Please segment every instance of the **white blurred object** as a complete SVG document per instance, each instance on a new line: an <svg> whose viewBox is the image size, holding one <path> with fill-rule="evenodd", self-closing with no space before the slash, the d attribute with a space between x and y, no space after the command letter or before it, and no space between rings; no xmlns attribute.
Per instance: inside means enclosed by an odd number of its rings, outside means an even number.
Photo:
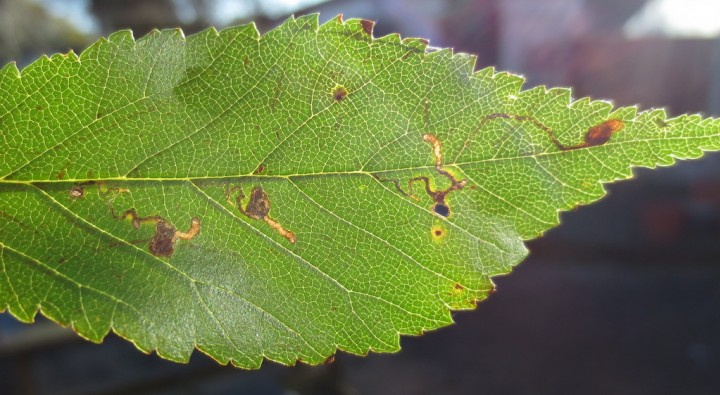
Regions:
<svg viewBox="0 0 720 395"><path fill-rule="evenodd" d="M720 0L651 0L632 17L627 22L624 27L624 31L627 37L638 38L651 36L672 37L712 37L720 34Z"/></svg>

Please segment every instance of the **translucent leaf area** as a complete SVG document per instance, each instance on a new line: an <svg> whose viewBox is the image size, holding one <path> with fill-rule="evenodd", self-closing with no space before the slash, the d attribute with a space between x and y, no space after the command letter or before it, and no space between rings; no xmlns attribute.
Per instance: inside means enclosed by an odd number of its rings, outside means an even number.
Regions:
<svg viewBox="0 0 720 395"><path fill-rule="evenodd" d="M178 30L155 32L136 41L129 32L118 32L81 53L43 57L21 71L12 63L0 70L0 308L29 323L38 312L97 343L112 329L142 350L176 361L186 361L195 347L219 361L247 368L259 367L265 358L285 364L322 362L338 349L357 354L397 351L401 334L417 334L452 323L451 310L472 309L493 290L492 276L506 274L527 255L523 242L558 224L558 212L595 201L604 195L603 183L631 177L631 166L669 165L677 158L698 158L704 150L720 149L719 121L689 115L667 120L662 109L644 112L586 99L571 102L570 90L538 88L522 91L523 78L489 69L474 71L475 57L446 50L428 51L425 39L373 38L371 21L335 19L319 27L316 15L290 20L261 37L253 24L186 37Z"/></svg>

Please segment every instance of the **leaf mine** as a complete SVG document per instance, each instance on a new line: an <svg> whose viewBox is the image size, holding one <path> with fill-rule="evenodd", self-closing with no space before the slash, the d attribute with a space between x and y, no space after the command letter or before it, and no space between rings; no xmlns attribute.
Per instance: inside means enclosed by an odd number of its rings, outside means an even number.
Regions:
<svg viewBox="0 0 720 395"><path fill-rule="evenodd" d="M148 248L153 255L161 257L171 257L175 251L175 247L178 240L183 240L187 241L192 239L200 233L201 221L197 218L193 217L188 231L184 232L177 230L176 227L167 221L162 217L157 215L145 217L140 217L134 207L125 211L117 218L123 220L130 219L134 228L139 229L143 223L152 223L156 224L154 235L148 241Z"/></svg>
<svg viewBox="0 0 720 395"><path fill-rule="evenodd" d="M575 145L565 145L559 140L553 130L535 118L530 116L502 113L494 113L484 117L480 122L480 126L472 134L478 133L490 122L497 119L506 119L530 123L545 132L553 144L561 151L568 151L597 146L607 143L614 134L620 131L624 128L624 123L622 120L613 118L594 126L590 127L584 136L582 142ZM468 147L470 139L468 137L460 153Z"/></svg>
<svg viewBox="0 0 720 395"><path fill-rule="evenodd" d="M249 200L244 209L242 206L242 202L246 197L242 190L242 186L237 186L227 189L225 196L227 201L232 205L231 196L234 192L238 192L235 198L235 205L239 211L249 218L256 220L262 220L283 237L293 244L297 243L297 238L294 233L286 229L278 222L269 216L270 206L270 201L267 194L259 184L251 190Z"/></svg>
<svg viewBox="0 0 720 395"><path fill-rule="evenodd" d="M413 193L413 186L415 183L422 182L425 193L434 200L433 212L443 217L449 217L451 211L449 206L446 201L447 195L454 191L463 189L467 185L467 180L457 180L455 176L443 168L442 142L438 138L431 134L425 134L422 139L431 145L433 154L435 161L435 168L436 172L449 180L451 185L443 190L434 190L431 184L431 180L426 176L421 176L410 178L408 182L408 191L406 192L401 186L399 180L383 178L375 174L371 175L381 182L390 182L403 195L417 201L421 200Z"/></svg>
<svg viewBox="0 0 720 395"><path fill-rule="evenodd" d="M429 178L425 176L414 177L410 179L408 184L409 188L409 195L414 196L412 189L412 185L417 182L423 182L426 194L434 200L433 211L437 214L443 217L448 217L451 213L450 208L445 200L448 194L454 191L463 189L468 181L464 180L458 181L453 175L443 168L442 143L433 135L429 134L425 134L422 139L432 145L432 150L435 160L435 170L441 175L448 179L452 183L449 187L443 190L433 190Z"/></svg>

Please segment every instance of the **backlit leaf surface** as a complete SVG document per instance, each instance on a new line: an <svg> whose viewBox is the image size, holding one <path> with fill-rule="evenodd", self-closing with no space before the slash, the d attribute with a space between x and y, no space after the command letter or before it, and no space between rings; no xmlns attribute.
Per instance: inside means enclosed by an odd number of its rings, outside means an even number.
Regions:
<svg viewBox="0 0 720 395"><path fill-rule="evenodd" d="M662 110L642 112L586 99L571 102L569 89L521 89L522 77L487 69L474 72L475 57L446 50L428 51L424 39L372 38L370 21L336 19L318 27L317 15L293 19L261 37L252 25L202 33L185 38L179 30L156 32L135 41L130 32L118 32L81 53L42 58L20 72L13 63L0 69L0 306L22 321L32 321L38 311L97 343L112 329L144 350L177 361L186 361L195 347L221 362L248 368L260 366L263 357L287 364L302 361L319 364L338 349L358 354L397 351L400 334L417 334L452 323L450 310L469 309L493 291L491 277L507 273L527 255L523 242L558 224L558 211L593 202L604 195L602 183L631 177L631 166L670 165L675 158L695 158L720 147L719 121L689 115L667 120Z"/></svg>

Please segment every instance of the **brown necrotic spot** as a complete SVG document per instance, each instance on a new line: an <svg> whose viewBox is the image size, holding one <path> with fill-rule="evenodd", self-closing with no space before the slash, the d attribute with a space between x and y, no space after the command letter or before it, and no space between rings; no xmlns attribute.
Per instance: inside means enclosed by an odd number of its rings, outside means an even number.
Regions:
<svg viewBox="0 0 720 395"><path fill-rule="evenodd" d="M76 199L84 197L85 193L84 187L80 186L75 186L70 190L69 194L71 198Z"/></svg>
<svg viewBox="0 0 720 395"><path fill-rule="evenodd" d="M432 226L430 230L431 236L434 241L438 242L444 239L447 234L445 227L439 222Z"/></svg>
<svg viewBox="0 0 720 395"><path fill-rule="evenodd" d="M267 195L264 191L261 186L257 186L252 189L250 196L250 199L245 209L245 214L250 217L254 219L262 219L266 217L269 212L270 208L270 202Z"/></svg>
<svg viewBox="0 0 720 395"><path fill-rule="evenodd" d="M192 239L200 233L200 220L197 218L192 218L190 228L185 232L179 231L171 224L162 219L157 222L155 233L150 240L148 244L150 252L154 255L164 257L169 257L173 255L177 241L179 240L183 240L187 241Z"/></svg>
<svg viewBox="0 0 720 395"><path fill-rule="evenodd" d="M466 287L461 284L457 282L455 282L452 286L452 288L450 292L451 295L456 297L464 294L466 290Z"/></svg>
<svg viewBox="0 0 720 395"><path fill-rule="evenodd" d="M373 31L375 23L374 21L366 20L361 20L360 23L364 32L369 35L372 36Z"/></svg>
<svg viewBox="0 0 720 395"><path fill-rule="evenodd" d="M602 145L609 141L613 134L621 130L624 126L623 121L618 119L611 119L598 125L589 128L585 136L585 141L583 146L589 147Z"/></svg>
<svg viewBox="0 0 720 395"><path fill-rule="evenodd" d="M332 95L335 101L339 101L338 102L343 100L347 97L348 93L347 89L345 87L341 86L337 86L332 90Z"/></svg>
<svg viewBox="0 0 720 395"><path fill-rule="evenodd" d="M156 256L169 257L174 253L174 248L176 228L171 224L164 221L157 222L155 233L149 241L148 246L151 253Z"/></svg>
<svg viewBox="0 0 720 395"><path fill-rule="evenodd" d="M263 174L265 170L265 166L264 164L260 164L256 169L254 172L254 174L258 175Z"/></svg>

